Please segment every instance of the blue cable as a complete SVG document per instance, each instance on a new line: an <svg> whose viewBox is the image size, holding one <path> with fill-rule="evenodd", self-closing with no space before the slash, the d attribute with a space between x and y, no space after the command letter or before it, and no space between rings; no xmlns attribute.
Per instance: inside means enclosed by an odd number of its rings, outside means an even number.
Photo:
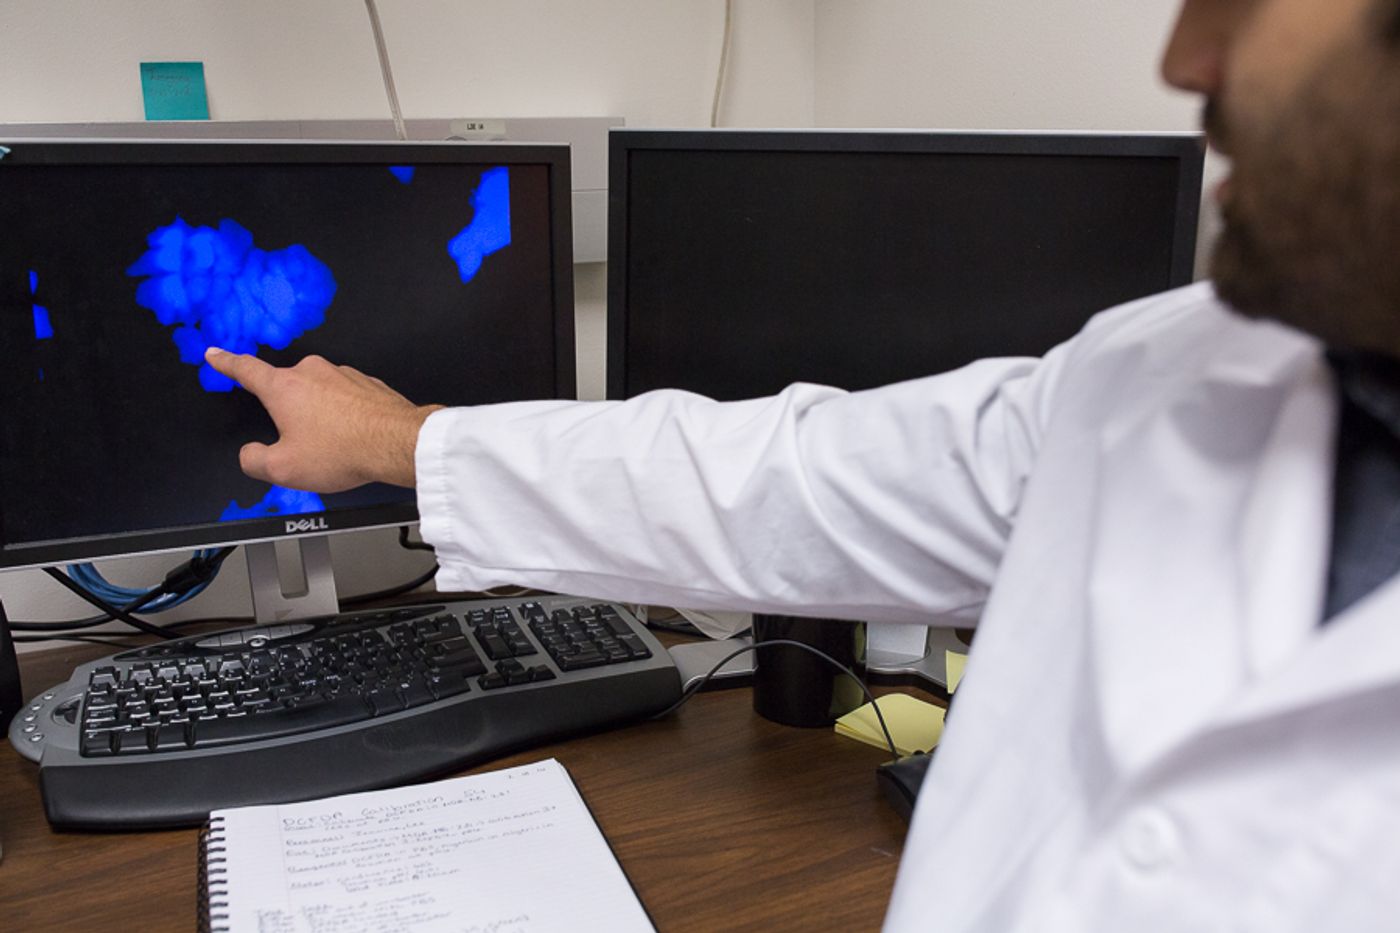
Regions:
<svg viewBox="0 0 1400 933"><path fill-rule="evenodd" d="M115 605L127 605L141 599L160 587L134 588L114 584L104 578L92 563L66 565L65 569L70 578L98 598ZM151 613L163 611L179 605L202 593L214 579L212 575L209 580L200 583L181 594L167 594L141 606L140 613ZM197 551L196 559L211 560L219 551L212 549ZM219 571L216 565L214 576Z"/></svg>

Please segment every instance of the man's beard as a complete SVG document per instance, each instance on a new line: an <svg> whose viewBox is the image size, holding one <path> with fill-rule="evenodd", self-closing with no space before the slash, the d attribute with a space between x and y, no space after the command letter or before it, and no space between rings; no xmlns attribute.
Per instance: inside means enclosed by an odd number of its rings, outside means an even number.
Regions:
<svg viewBox="0 0 1400 933"><path fill-rule="evenodd" d="M1225 229L1214 251L1212 274L1221 297L1246 316L1272 318L1314 334L1331 346L1374 351L1400 358L1400 51L1377 39L1360 48L1342 48L1325 59L1263 132L1234 112L1218 113L1213 106L1206 116L1214 134L1224 129L1233 148L1235 178L1223 209Z"/></svg>

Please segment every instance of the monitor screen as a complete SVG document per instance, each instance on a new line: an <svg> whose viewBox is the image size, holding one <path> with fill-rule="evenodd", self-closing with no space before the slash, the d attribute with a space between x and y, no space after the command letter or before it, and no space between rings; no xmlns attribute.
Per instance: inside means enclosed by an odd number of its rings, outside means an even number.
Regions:
<svg viewBox="0 0 1400 933"><path fill-rule="evenodd" d="M0 321L0 567L32 566L149 551L270 540L294 534L407 523L417 519L412 490L376 485L323 496L253 481L238 469L239 447L248 440L274 440L274 427L256 399L202 363L209 344L287 365L314 353L382 378L414 401L459 405L534 398L566 398L575 395L568 152L565 146L442 143L0 142Z"/></svg>
<svg viewBox="0 0 1400 933"><path fill-rule="evenodd" d="M657 388L680 387L722 400L763 396L801 380L857 390L948 370L987 356L1039 355L1071 336L1098 310L1191 281L1204 149L1197 135L979 134L896 131L699 131L613 130L610 135L608 338L608 395L619 400Z"/></svg>

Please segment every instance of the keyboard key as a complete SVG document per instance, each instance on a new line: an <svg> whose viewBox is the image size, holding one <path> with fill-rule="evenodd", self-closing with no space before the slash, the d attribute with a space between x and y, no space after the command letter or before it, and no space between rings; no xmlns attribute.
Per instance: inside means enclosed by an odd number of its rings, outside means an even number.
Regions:
<svg viewBox="0 0 1400 933"><path fill-rule="evenodd" d="M150 751L157 751L165 749L182 748L186 747L184 725L176 723L166 723L149 726L145 729L147 746Z"/></svg>
<svg viewBox="0 0 1400 933"><path fill-rule="evenodd" d="M424 680L417 678L400 683L399 688L403 696L406 708L411 708L425 704L433 701L434 696Z"/></svg>
<svg viewBox="0 0 1400 933"><path fill-rule="evenodd" d="M115 667L105 666L93 670L89 680L90 689L94 689L115 687L121 678L119 670Z"/></svg>
<svg viewBox="0 0 1400 933"><path fill-rule="evenodd" d="M111 735L114 750L119 754L124 754L134 752L148 752L149 750L146 739L146 730L142 728L133 728L133 729L114 731Z"/></svg>
<svg viewBox="0 0 1400 933"><path fill-rule="evenodd" d="M600 666L607 664L607 658L598 651L583 651L557 659L558 666L565 671L570 671Z"/></svg>
<svg viewBox="0 0 1400 933"><path fill-rule="evenodd" d="M376 716L404 710L407 706L406 700L402 692L394 688L387 688L371 692L366 698L371 710L371 715Z"/></svg>
<svg viewBox="0 0 1400 933"><path fill-rule="evenodd" d="M80 754L87 757L96 757L112 755L116 753L111 740L112 736L112 730L106 729L98 729L94 730L83 730L80 741Z"/></svg>
<svg viewBox="0 0 1400 933"><path fill-rule="evenodd" d="M510 646L500 635L493 632L487 632L483 635L483 631L478 631L478 638L481 642L483 649L491 659L495 660L513 656Z"/></svg>
<svg viewBox="0 0 1400 933"><path fill-rule="evenodd" d="M443 699L469 692L471 687L467 677L455 674L439 675L430 675L426 682L428 689L436 699Z"/></svg>

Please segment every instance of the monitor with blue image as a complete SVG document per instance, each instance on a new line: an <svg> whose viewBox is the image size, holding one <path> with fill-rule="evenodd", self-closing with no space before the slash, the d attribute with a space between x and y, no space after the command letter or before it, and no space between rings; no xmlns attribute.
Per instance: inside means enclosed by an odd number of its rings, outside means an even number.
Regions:
<svg viewBox="0 0 1400 933"><path fill-rule="evenodd" d="M303 531L337 531L415 521L413 490L375 485L329 496L272 486L241 474L237 451L248 440L272 441L276 431L257 400L203 363L211 344L285 365L315 353L381 378L416 402L461 405L575 395L568 152L565 146L444 143L14 141L0 164L0 405L0 567L38 566L117 555L270 540Z"/></svg>

